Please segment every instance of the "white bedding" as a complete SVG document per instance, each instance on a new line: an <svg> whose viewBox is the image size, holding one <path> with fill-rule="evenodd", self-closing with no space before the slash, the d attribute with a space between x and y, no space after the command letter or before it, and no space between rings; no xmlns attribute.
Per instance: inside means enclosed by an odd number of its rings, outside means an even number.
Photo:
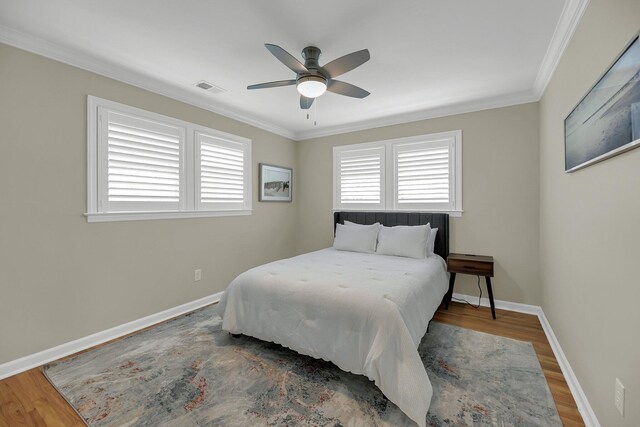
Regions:
<svg viewBox="0 0 640 427"><path fill-rule="evenodd" d="M256 267L240 275L229 285L218 306L218 312L223 318L223 329L232 333L239 333L280 344L303 354L330 361L346 371L364 375L375 382L384 395L420 426L424 426L432 395L432 388L417 348L426 331L428 324L448 289L445 261L437 255L424 259L415 259L341 251L330 248Z"/></svg>

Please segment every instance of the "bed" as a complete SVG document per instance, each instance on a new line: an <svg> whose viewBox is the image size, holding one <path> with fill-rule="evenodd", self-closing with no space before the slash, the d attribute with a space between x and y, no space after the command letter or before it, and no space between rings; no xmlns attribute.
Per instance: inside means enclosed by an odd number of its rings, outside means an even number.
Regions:
<svg viewBox="0 0 640 427"><path fill-rule="evenodd" d="M431 319L449 289L445 261L449 248L448 214L438 213L335 212L333 224L343 224L345 220L361 224L380 223L387 226L431 224L432 228L438 228L434 251L436 255L421 259L343 251L330 248L267 264L251 269L234 279L223 295L217 310L223 319L223 329L233 334L243 334L282 345L303 354L332 362L344 371L365 375L377 385L384 395L420 426L424 426L433 391L417 349Z"/></svg>

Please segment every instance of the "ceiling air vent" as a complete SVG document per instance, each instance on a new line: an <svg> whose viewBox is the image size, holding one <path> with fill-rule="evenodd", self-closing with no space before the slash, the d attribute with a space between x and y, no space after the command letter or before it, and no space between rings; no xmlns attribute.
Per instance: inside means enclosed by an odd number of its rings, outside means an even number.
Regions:
<svg viewBox="0 0 640 427"><path fill-rule="evenodd" d="M196 83L195 86L201 89L217 94L221 93L226 92L226 90L213 84L203 80Z"/></svg>

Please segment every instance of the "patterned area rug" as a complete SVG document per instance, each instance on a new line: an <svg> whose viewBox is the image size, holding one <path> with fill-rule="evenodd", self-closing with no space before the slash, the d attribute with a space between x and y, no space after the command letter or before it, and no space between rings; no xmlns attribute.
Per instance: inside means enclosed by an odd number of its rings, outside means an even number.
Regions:
<svg viewBox="0 0 640 427"><path fill-rule="evenodd" d="M415 425L365 377L344 372L330 363L301 355L275 344L247 337L234 338L221 329L221 322L210 306L118 341L44 367L46 376L90 426L410 426ZM552 397L531 344L433 322L419 349L435 392L427 418L427 425L440 426L488 425L499 426L562 426Z"/></svg>

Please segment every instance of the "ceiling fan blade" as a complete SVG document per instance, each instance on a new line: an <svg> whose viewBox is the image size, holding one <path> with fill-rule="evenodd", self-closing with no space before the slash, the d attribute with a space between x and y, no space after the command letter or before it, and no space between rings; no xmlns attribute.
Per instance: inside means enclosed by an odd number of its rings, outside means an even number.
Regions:
<svg viewBox="0 0 640 427"><path fill-rule="evenodd" d="M327 73L330 78L336 77L354 69L366 62L370 59L370 55L368 49L364 49L359 51L351 53L330 62L321 68Z"/></svg>
<svg viewBox="0 0 640 427"><path fill-rule="evenodd" d="M364 98L371 94L363 89L354 85L340 81L334 80L329 80L327 87L327 90L338 94L356 98Z"/></svg>
<svg viewBox="0 0 640 427"><path fill-rule="evenodd" d="M296 80L283 80L281 81L276 81L258 84L247 86L247 89L251 90L252 89L259 89L277 87L287 86L294 85L296 84Z"/></svg>
<svg viewBox="0 0 640 427"><path fill-rule="evenodd" d="M309 73L308 69L299 61L285 50L279 46L267 43L265 46L273 55L285 65L293 71L298 74Z"/></svg>
<svg viewBox="0 0 640 427"><path fill-rule="evenodd" d="M304 96L301 95L300 100L300 108L303 109L309 109L313 103L314 102L314 98L308 98Z"/></svg>

